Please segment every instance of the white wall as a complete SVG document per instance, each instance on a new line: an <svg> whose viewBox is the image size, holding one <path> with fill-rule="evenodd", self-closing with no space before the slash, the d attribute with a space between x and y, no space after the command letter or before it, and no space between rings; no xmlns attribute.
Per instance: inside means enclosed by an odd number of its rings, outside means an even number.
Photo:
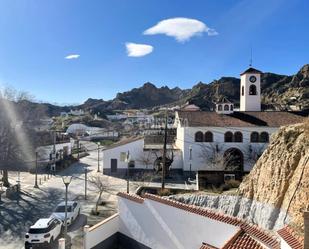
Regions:
<svg viewBox="0 0 309 249"><path fill-rule="evenodd" d="M120 160L120 156L121 152L127 153L129 150L130 154L130 159L135 161L135 168L140 169L153 169L153 163L156 158L155 153L149 150L144 150L144 141L145 140L141 139L124 145L122 145L109 149L103 151L103 169L110 169L111 165L111 159L117 159L117 169L127 169L127 162ZM181 169L183 165L182 160L182 152L179 150L174 150L174 161L171 167L173 169ZM149 158L149 164L146 166L144 161L143 163L143 159ZM161 155L161 149L156 151L157 156ZM168 155L171 156L171 154Z"/></svg>
<svg viewBox="0 0 309 249"><path fill-rule="evenodd" d="M114 234L118 232L119 228L119 218L118 213L101 222L97 224L89 229L85 229L84 245L84 249L88 249L92 248L97 245L101 242L107 239L113 235Z"/></svg>
<svg viewBox="0 0 309 249"><path fill-rule="evenodd" d="M203 156L203 152L205 148L209 148L209 154L211 150L217 143L220 153L224 153L227 149L232 148L238 148L243 152L244 156L244 171L250 171L253 165L254 161L249 160L249 144L254 151L263 150L267 147L268 143L251 143L250 138L251 132L256 131L260 133L264 131L268 132L270 136L274 132L279 128L263 127L197 127L183 127L177 129L177 134L176 145L183 150L183 158L184 170L188 171L190 166L189 153L189 146L192 146L192 153L191 170L217 170L210 162L206 161L205 156ZM243 143L224 143L224 135L226 131L230 131L234 133L237 131L241 131L243 135ZM214 143L205 143L195 142L195 134L197 131L201 131L204 133L207 131L211 131L213 134Z"/></svg>
<svg viewBox="0 0 309 249"><path fill-rule="evenodd" d="M260 83L260 74L243 74L245 75L241 75L240 94L240 111L261 111L261 99L260 90L261 92ZM257 95L249 95L249 85L254 84L257 88ZM251 76L255 76L257 79L255 83L250 83L249 78ZM242 86L244 86L244 96L242 96Z"/></svg>
<svg viewBox="0 0 309 249"><path fill-rule="evenodd" d="M157 202L147 199L141 204L120 197L118 202L119 218L119 231L124 234L149 247L155 249L193 249L200 248L203 241L216 247L221 248L227 240L233 236L237 232L239 228L228 224L195 214Z"/></svg>

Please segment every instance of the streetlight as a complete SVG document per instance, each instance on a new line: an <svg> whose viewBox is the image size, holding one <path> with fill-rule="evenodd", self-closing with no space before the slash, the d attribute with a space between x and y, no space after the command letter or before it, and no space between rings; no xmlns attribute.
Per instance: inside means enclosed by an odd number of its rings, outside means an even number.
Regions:
<svg viewBox="0 0 309 249"><path fill-rule="evenodd" d="M98 165L97 172L100 172L100 162L99 164L100 156L99 157L100 149L100 143L99 142L97 143L98 147Z"/></svg>
<svg viewBox="0 0 309 249"><path fill-rule="evenodd" d="M36 157L35 162L35 181L34 188L39 188L37 180L38 168L38 151L36 151L35 156Z"/></svg>
<svg viewBox="0 0 309 249"><path fill-rule="evenodd" d="M65 186L65 221L64 219L65 224L64 237L66 240L66 242L70 242L68 241L67 230L67 209L68 193L68 187L71 182L72 178L72 176L62 176L62 179Z"/></svg>

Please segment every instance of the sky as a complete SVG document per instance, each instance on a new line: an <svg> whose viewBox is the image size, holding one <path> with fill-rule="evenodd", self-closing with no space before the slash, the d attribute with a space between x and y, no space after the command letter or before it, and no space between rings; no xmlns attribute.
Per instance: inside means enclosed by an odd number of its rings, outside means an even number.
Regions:
<svg viewBox="0 0 309 249"><path fill-rule="evenodd" d="M146 82L151 82L159 87L166 85L170 87L190 88L200 81L208 83L223 76L231 76L236 77L249 66L252 51L253 66L263 71L289 75L296 73L303 65L309 63L309 17L309 0L303 0L172 0L100 0L0 0L0 87L8 86L31 93L39 101L62 104L76 104L84 102L87 98L112 99L118 93L142 86Z"/></svg>

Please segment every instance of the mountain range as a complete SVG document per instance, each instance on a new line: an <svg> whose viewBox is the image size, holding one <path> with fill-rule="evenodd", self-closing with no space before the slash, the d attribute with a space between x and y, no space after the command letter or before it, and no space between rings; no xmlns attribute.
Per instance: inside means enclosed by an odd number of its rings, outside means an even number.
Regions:
<svg viewBox="0 0 309 249"><path fill-rule="evenodd" d="M214 102L219 97L225 96L237 106L239 104L240 88L240 79L233 77L223 77L207 84L200 81L190 89L170 88L166 86L158 88L154 84L147 82L142 86L123 93L118 93L114 99L106 101L102 99L94 99L90 98L81 105L60 107L55 105L47 104L43 104L47 111L48 115L56 115L63 111L67 111L71 109L81 109L95 113L111 113L115 110L151 108L162 106L170 106L181 105L187 103L191 103L199 106L204 110L211 110ZM263 109L285 110L298 109L309 109L309 64L305 64L296 74L290 76L277 74L268 72L261 74L262 104Z"/></svg>

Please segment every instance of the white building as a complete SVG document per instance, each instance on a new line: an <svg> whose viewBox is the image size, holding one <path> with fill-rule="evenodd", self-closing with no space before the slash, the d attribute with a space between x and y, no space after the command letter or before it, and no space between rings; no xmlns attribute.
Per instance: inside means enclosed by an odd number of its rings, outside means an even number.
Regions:
<svg viewBox="0 0 309 249"><path fill-rule="evenodd" d="M141 170L154 170L153 166L154 162L159 155L159 151L162 150L162 146L154 145L152 147L146 144L144 138L140 137L133 137L121 141L112 145L108 147L103 150L103 170L104 174L119 175L124 175L127 173L128 165L130 165L130 172L137 172ZM173 148L173 156L170 151L168 156L173 158L172 170L182 170L182 165L181 152L175 148ZM129 153L129 162L126 158ZM171 147L167 148L171 151Z"/></svg>
<svg viewBox="0 0 309 249"><path fill-rule="evenodd" d="M84 249L98 248L157 249L217 249L222 248L231 249L235 248L258 249L283 249L302 248L302 242L285 228L279 230L277 234L268 232L243 220L216 212L212 210L186 204L149 194L145 194L142 199L140 196L123 193L118 193L118 213L95 225L93 227L85 226Z"/></svg>
<svg viewBox="0 0 309 249"><path fill-rule="evenodd" d="M240 95L240 111L235 111L234 104L225 98L221 98L216 104L216 111L200 111L194 106L184 110L176 111L174 126L177 130L175 142L172 146L178 159L173 161L172 168L180 169L186 174L191 175L191 172L199 172L200 181L201 185L208 184L218 184L224 182L224 180L231 179L241 180L243 175L249 172L258 158L263 152L268 145L271 134L278 130L280 126L303 122L305 118L296 114L291 112L267 111L261 111L260 88L261 72L253 68L250 68L241 74ZM144 144L142 139L137 143L126 145L126 149L113 147L113 152L106 151L106 162L104 162L104 168L110 168L111 152L118 154L123 151L132 150L131 156L135 156L134 151L139 150L139 154L147 149L157 150L159 154L162 149L162 142L150 146L146 144L147 138L145 138Z"/></svg>

